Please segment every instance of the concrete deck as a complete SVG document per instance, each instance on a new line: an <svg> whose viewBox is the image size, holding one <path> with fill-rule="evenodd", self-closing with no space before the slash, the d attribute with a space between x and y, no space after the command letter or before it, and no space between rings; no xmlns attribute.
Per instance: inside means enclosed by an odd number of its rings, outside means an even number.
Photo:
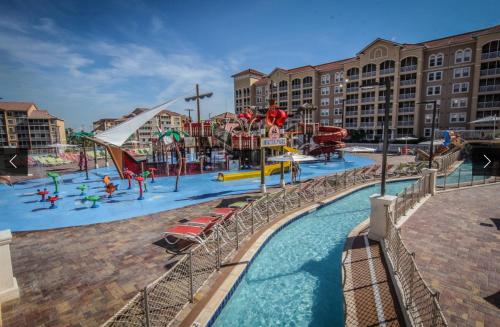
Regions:
<svg viewBox="0 0 500 327"><path fill-rule="evenodd" d="M410 250L415 252L417 264L425 280L436 290L440 292L440 302L445 316L450 326L500 326L500 184L441 192L424 203L409 219L402 227L403 240Z"/></svg>

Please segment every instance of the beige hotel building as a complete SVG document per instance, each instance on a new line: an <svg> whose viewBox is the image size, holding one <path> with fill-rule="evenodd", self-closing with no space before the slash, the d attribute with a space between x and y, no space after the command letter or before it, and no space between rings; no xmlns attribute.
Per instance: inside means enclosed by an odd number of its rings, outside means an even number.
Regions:
<svg viewBox="0 0 500 327"><path fill-rule="evenodd" d="M436 100L438 104L437 128L458 130L469 129L492 129L492 123L470 124L477 119L495 115L500 117L500 25L489 28L414 44L403 44L378 38L350 58L314 66L310 65L290 69L276 68L268 75L253 69L244 70L234 75L235 112L240 112L248 106L265 107L270 97L276 99L277 103L293 115L299 106L308 103L318 108L305 119L325 125L343 126L349 130L364 130L368 140L379 139L382 133L385 95L389 91L392 99L391 132L392 138L406 136L429 137L431 132L432 114L432 104L418 104L422 102ZM391 91L375 84L389 78L392 82ZM290 119L292 123L301 120L299 114Z"/></svg>

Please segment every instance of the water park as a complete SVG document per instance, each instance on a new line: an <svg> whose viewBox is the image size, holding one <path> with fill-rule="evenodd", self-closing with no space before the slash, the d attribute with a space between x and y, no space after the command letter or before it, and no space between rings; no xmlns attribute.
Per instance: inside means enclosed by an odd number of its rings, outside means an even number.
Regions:
<svg viewBox="0 0 500 327"><path fill-rule="evenodd" d="M470 139L464 132L438 131L435 144L387 144L386 166L377 145L344 143L349 136L345 128L308 123L305 119L287 125L287 114L271 100L266 110L247 109L233 119L186 122L181 130L156 130L149 148L131 149L124 145L131 135L165 107L152 108L121 124L101 133L77 132L71 136L78 145L50 156L34 155L29 158L32 177L0 185L2 193L0 228L13 231L12 262L21 291L21 298L1 307L5 326L29 325L31 315L38 311L37 299L42 292L52 292L39 321L67 326L83 320L86 324L110 326L155 325L203 326L370 325L380 322L380 317L399 325L410 325L419 320L430 326L446 326L451 316L443 309L427 277L433 271L420 270L409 249L417 245L403 238L399 228L417 208L440 192L460 191L465 188L495 186L499 180L490 170L476 171L474 148L484 146L484 141ZM372 199L380 191L381 180L385 188L382 198ZM86 294L88 300L70 296L74 292ZM78 271L80 278L73 280L71 271ZM94 269L105 261L107 269ZM374 273L374 265L381 267L380 273ZM372 315L362 314L363 310L373 310ZM41 287L33 288L34 279ZM419 288L418 298L412 287ZM67 170L64 165L78 168ZM100 253L96 258L88 253ZM410 303L405 310L402 303Z"/></svg>

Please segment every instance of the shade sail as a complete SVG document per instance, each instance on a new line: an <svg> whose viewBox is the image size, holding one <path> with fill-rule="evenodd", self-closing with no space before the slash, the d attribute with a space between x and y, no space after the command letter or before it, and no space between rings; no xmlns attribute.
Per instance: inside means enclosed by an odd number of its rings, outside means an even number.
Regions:
<svg viewBox="0 0 500 327"><path fill-rule="evenodd" d="M95 139L117 146L122 146L133 133L134 133L142 126L163 110L164 110L166 106L170 105L176 102L179 99L175 99L166 102L162 104L150 109L145 111L134 117L126 121L100 133L95 135Z"/></svg>
<svg viewBox="0 0 500 327"><path fill-rule="evenodd" d="M500 121L500 117L494 116L489 116L476 120L470 122L473 123L484 123Z"/></svg>
<svg viewBox="0 0 500 327"><path fill-rule="evenodd" d="M286 162L291 161L295 162L314 161L318 160L317 158L310 156L292 153L286 153L286 154L278 156L276 156L268 158L268 161L275 162Z"/></svg>

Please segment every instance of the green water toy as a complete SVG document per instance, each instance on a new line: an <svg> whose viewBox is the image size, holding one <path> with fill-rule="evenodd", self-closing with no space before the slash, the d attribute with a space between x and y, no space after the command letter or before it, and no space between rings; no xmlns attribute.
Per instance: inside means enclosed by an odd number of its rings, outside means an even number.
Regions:
<svg viewBox="0 0 500 327"><path fill-rule="evenodd" d="M85 195L86 191L88 187L86 184L82 184L76 187L79 191L80 189L81 194L80 194L81 196Z"/></svg>
<svg viewBox="0 0 500 327"><path fill-rule="evenodd" d="M58 184L58 179L60 175L58 173L54 172L48 172L47 174L52 180L54 184L55 189L54 194L58 194L58 188L59 182Z"/></svg>
<svg viewBox="0 0 500 327"><path fill-rule="evenodd" d="M148 192L147 183L147 181L146 183L148 177L151 173L149 171L145 171L141 174L144 179L143 182L144 188L144 192Z"/></svg>
<svg viewBox="0 0 500 327"><path fill-rule="evenodd" d="M91 209L92 208L98 208L99 206L96 202L100 200L100 196L96 195L89 195L84 198L84 201L91 201L92 203Z"/></svg>

